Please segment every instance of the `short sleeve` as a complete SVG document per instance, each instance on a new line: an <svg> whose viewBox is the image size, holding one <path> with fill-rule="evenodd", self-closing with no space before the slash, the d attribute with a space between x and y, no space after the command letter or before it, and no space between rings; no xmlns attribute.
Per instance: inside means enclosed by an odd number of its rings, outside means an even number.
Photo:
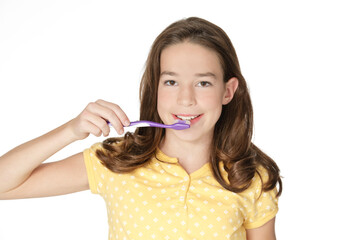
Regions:
<svg viewBox="0 0 360 240"><path fill-rule="evenodd" d="M101 161L97 158L96 154L96 150L102 148L102 147L101 143L97 143L95 144L89 148L84 150L83 153L86 168L88 179L89 185L91 192L95 194L99 194L103 193L103 188L105 185L105 176L109 170L104 166L102 165Z"/></svg>
<svg viewBox="0 0 360 240"><path fill-rule="evenodd" d="M261 180L258 174L253 178L253 182L250 189L246 190L246 198L247 200L244 211L245 218L244 225L245 229L251 229L260 227L270 220L275 217L278 211L278 198L276 197L277 191L276 187L270 191L264 192L261 191L262 185ZM260 167L259 172L264 182L267 182L268 176L266 170Z"/></svg>

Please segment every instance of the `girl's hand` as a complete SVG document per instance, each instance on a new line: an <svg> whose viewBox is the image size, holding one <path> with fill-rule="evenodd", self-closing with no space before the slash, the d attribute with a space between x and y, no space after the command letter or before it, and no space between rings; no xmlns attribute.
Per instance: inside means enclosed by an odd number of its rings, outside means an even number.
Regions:
<svg viewBox="0 0 360 240"><path fill-rule="evenodd" d="M102 100L97 100L96 102L92 102L88 104L86 108L75 118L68 123L68 125L75 136L76 140L82 140L89 136L90 133L96 136L108 136L110 132L110 128L108 124L109 121L119 135L124 133L123 126L129 126L130 122L127 116L119 106L113 103Z"/></svg>

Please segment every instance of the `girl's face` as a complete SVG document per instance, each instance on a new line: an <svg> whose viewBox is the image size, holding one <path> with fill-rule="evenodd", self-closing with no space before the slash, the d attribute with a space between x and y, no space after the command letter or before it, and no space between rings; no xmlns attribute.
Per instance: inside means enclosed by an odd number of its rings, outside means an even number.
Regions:
<svg viewBox="0 0 360 240"><path fill-rule="evenodd" d="M172 124L177 120L190 120L191 124L190 129L180 130L176 130L166 129L166 135L173 135L188 141L205 140L204 138L212 139L215 125L221 114L223 104L227 104L230 101L237 86L237 80L235 77L225 84L223 80L223 71L216 53L200 45L188 42L184 42L178 44L172 45L164 49L161 54L160 63L160 79L158 88L157 105L157 109L160 117L165 124Z"/></svg>

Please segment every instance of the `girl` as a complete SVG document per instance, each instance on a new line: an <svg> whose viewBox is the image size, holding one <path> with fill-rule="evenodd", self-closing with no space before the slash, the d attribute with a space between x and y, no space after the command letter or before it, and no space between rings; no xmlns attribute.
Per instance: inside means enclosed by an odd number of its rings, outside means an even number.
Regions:
<svg viewBox="0 0 360 240"><path fill-rule="evenodd" d="M152 128L139 128L133 133L126 133L122 138L110 138L64 160L42 164L50 156L72 142L86 138L89 134L109 136L109 121L119 135L124 133L123 127L129 125L130 121L118 105L101 100L89 104L80 115L56 129L38 138L19 146L2 156L0 160L0 199L9 199L50 196L70 193L88 189L104 198L108 209L109 239L275 239L274 227L277 210L277 197L281 194L282 186L278 168L275 162L251 143L253 123L252 107L245 80L242 76L234 47L225 32L217 26L205 20L193 17L173 23L158 36L150 51L140 87L140 119L171 124L179 120L190 120L190 128L183 130Z"/></svg>

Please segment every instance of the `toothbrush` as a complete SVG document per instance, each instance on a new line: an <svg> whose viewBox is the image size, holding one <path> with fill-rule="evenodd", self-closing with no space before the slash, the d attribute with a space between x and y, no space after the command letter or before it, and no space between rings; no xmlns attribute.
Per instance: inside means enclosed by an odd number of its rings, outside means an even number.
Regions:
<svg viewBox="0 0 360 240"><path fill-rule="evenodd" d="M177 130L183 130L189 128L190 128L190 121L180 120L179 120L173 124L169 125L158 123L150 121L142 120L143 121L138 121L130 122L130 125L125 127L135 126L133 127L154 127L165 128L169 128ZM110 127L111 125L112 127L111 123L108 123Z"/></svg>

